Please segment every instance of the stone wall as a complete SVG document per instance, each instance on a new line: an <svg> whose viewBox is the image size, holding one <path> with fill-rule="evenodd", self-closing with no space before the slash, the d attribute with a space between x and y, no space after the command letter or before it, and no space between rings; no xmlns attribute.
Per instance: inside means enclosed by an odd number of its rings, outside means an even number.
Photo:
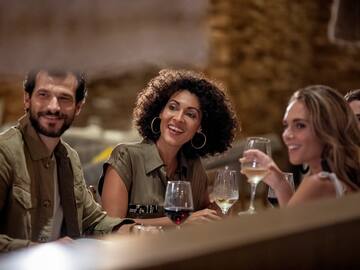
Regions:
<svg viewBox="0 0 360 270"><path fill-rule="evenodd" d="M15 121L24 113L23 104L23 99L22 82L23 78L19 76L0 76L0 104L1 102L0 111L0 125L4 123L10 123Z"/></svg>
<svg viewBox="0 0 360 270"><path fill-rule="evenodd" d="M344 93L349 89L360 87L359 67L360 49L345 47L340 47L329 42L327 36L327 29L330 16L330 9L332 1L318 0L295 1L281 0L274 1L232 0L212 0L208 20L211 28L210 35L210 61L208 69L208 73L220 80L224 81L237 107L237 112L242 123L243 135L253 135L271 132L281 133L281 121L286 102L293 91L309 84L327 84L338 89Z"/></svg>
<svg viewBox="0 0 360 270"><path fill-rule="evenodd" d="M205 35L203 20L206 13L207 0L190 0L172 1L171 5L164 4L165 0L147 0L127 1L109 0L105 2L100 0L79 0L75 1L39 0L27 1L14 0L10 1L0 1L0 74L17 74L19 71L23 73L37 65L54 65L69 66L84 70L89 74L95 74L107 72L114 74L141 67L145 64L151 64L161 66L175 64L204 66L207 55L207 41Z"/></svg>
<svg viewBox="0 0 360 270"><path fill-rule="evenodd" d="M92 123L98 124L100 126L105 129L128 130L132 127L132 113L138 92L145 87L145 83L157 74L159 70L159 67L153 66L145 66L141 69L131 70L115 75L104 75L91 78L88 85L89 93L86 103L83 110L74 124L78 126L83 126Z"/></svg>
<svg viewBox="0 0 360 270"><path fill-rule="evenodd" d="M145 86L146 82L162 68L181 67L203 69L206 65L208 41L207 42L204 20L206 14L207 0L190 0L172 1L171 5L164 4L165 0L148 0L126 1L108 0L105 5L102 0L79 0L75 1L39 0L28 2L20 0L0 1L0 104L3 103L3 120L0 124L14 121L23 114L22 89L22 81L27 71L32 68L45 65L56 66L68 66L85 71L88 79L89 96L81 114L74 124L78 126L84 126L91 122L95 122L108 129L128 129L131 123L132 111L137 92Z"/></svg>
<svg viewBox="0 0 360 270"><path fill-rule="evenodd" d="M113 66L107 62L109 57L98 57L107 52L115 62L125 58L136 59L121 49L114 53L115 48L106 51L108 44L106 39L94 45L91 40L87 40L88 48L100 52L81 59L88 59L90 68L96 62L97 67L89 70L89 97L82 113L76 124L84 126L93 115L101 115L97 120L106 128L127 128L130 122L131 112L137 93L160 68L170 66L204 69L210 76L224 83L235 104L243 129L241 136L269 133L281 133L281 120L287 100L293 91L308 84L321 83L337 88L344 93L350 88L360 88L359 64L360 53L358 48L339 46L330 43L327 37L328 25L332 0L310 0L300 1L278 0L274 1L256 0L209 0L208 4L199 5L195 13L186 5L179 6L171 18L166 15L165 8L159 9L159 13L151 21L160 16L158 23L152 23L153 32L160 25L169 27L162 39L157 40L157 44L167 45L170 38L178 35L171 43L178 45L167 52L180 52L179 48L184 48L183 53L188 58L175 54L166 61L166 51L157 47L163 54L156 54L157 63L141 63L136 66ZM20 70L19 74L15 76L0 74L0 96L5 102L3 117L4 122L14 121L23 113L22 102L22 83L24 72ZM13 9L16 5L12 2L3 2L9 12L2 11L0 21L0 33L4 34L17 25L24 35L16 34L16 28L8 37L13 43L21 44L21 39L16 42L16 38L32 36L27 31L34 31L39 24L40 18L34 22L35 26L28 25L25 29L23 24L13 19L20 17ZM122 17L122 20L116 20L117 16L114 10L109 18L102 15L111 8L104 8L96 21L102 24L111 23L111 30L117 22L122 32L125 28L125 23L131 26L132 17ZM8 61L13 68L21 65L12 63L11 52L20 46L11 48L9 40L0 45L2 56L8 60L0 63L3 68ZM138 52L145 53L144 47L153 52L155 34L150 36L150 43L137 49L129 45L139 61ZM80 24L69 32L69 38L78 39L74 33L80 33L79 27L84 24ZM207 36L203 33L201 38L196 34L208 28L207 43L202 40ZM48 27L51 31L60 27L53 23L43 29L42 34ZM63 44L71 44L65 37L67 32L62 31ZM206 24L203 26L201 14L207 12ZM85 13L78 18L89 18L88 9L83 9ZM138 38L146 41L145 28ZM104 25L100 25L94 30L110 30ZM183 28L177 23L186 20L188 26ZM23 55L30 48L25 46L19 55ZM195 57L206 53L209 47L208 61L204 56ZM122 35L118 37L126 43L125 37L132 35ZM112 0L110 5L124 5ZM29 14L35 18L37 8ZM174 61L177 59L186 59L187 63ZM26 5L18 8L24 13ZM56 44L50 39L49 47ZM161 1L154 1L157 5L161 7ZM23 18L29 25L33 21ZM75 24L85 20L72 20ZM196 30L192 32L187 31L195 26ZM146 8L149 2L142 1ZM201 13L199 6L206 10ZM138 7L137 14L143 12ZM193 21L193 27L189 21L190 17ZM134 30L132 36L139 34ZM13 22L8 25L2 25L7 22ZM76 10L83 10L78 5ZM195 51L191 56L188 51ZM149 21L149 16L144 19ZM121 52L125 53L123 58Z"/></svg>

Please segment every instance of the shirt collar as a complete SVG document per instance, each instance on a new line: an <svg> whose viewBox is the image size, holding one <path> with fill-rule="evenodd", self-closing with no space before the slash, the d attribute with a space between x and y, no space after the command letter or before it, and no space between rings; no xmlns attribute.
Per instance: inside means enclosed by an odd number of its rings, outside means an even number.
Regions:
<svg viewBox="0 0 360 270"><path fill-rule="evenodd" d="M19 122L18 127L22 134L24 139L24 141L27 146L29 150L30 157L34 160L38 160L46 158L50 158L52 154L48 149L44 143L43 143L38 134L33 127L30 121L29 116L27 113L26 115L25 115L19 119Z"/></svg>
<svg viewBox="0 0 360 270"><path fill-rule="evenodd" d="M163 166L164 166L164 164L161 158L155 143L149 140L143 140L143 142L142 142L145 146L144 153L143 151L145 163L145 170L146 174L147 174Z"/></svg>
<svg viewBox="0 0 360 270"><path fill-rule="evenodd" d="M160 155L155 143L149 140L143 140L143 144L147 145L144 152L145 164L145 168L146 174L148 174L153 171L164 166L164 163L160 156ZM186 177L187 173L188 166L187 161L181 149L178 157L180 172L182 175Z"/></svg>

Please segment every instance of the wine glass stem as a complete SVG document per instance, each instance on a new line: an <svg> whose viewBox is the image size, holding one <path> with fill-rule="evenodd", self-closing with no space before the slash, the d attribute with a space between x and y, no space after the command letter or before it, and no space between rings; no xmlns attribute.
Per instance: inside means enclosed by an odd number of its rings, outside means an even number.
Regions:
<svg viewBox="0 0 360 270"><path fill-rule="evenodd" d="M248 210L250 212L255 212L254 201L256 193L257 184L255 183L251 183L251 193L250 204Z"/></svg>

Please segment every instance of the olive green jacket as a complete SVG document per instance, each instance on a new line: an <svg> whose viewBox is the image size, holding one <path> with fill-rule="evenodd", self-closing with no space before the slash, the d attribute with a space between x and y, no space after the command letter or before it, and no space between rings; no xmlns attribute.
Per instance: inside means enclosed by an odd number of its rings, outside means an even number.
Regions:
<svg viewBox="0 0 360 270"><path fill-rule="evenodd" d="M48 224L53 215L54 187L53 177L55 162L51 159L51 155L30 123L26 115L20 121L19 125L11 128L0 135L0 251L8 251L31 245L35 242L46 242L50 240L51 229ZM74 193L77 211L77 217L80 233L93 234L102 234L111 232L115 226L119 225L123 220L106 216L106 212L102 211L101 206L95 202L91 194L86 187L79 158L75 150L64 142L60 141L67 150L74 176Z"/></svg>

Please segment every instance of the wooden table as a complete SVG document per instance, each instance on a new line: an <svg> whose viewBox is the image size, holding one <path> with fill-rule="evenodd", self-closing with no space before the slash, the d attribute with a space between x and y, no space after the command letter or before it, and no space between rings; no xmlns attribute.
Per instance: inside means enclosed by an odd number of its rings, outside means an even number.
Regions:
<svg viewBox="0 0 360 270"><path fill-rule="evenodd" d="M212 269L335 269L360 269L360 257L358 253L358 245L360 241L360 194L353 194L340 199L329 199L306 204L292 208L280 209L271 209L255 215L228 218L221 221L203 225L183 227L179 230L170 230L157 235L125 236L113 235L106 237L104 241L88 240L81 240L69 245L62 245L54 243L41 245L0 257L0 269L14 270L25 269L82 269L86 270L97 269Z"/></svg>

